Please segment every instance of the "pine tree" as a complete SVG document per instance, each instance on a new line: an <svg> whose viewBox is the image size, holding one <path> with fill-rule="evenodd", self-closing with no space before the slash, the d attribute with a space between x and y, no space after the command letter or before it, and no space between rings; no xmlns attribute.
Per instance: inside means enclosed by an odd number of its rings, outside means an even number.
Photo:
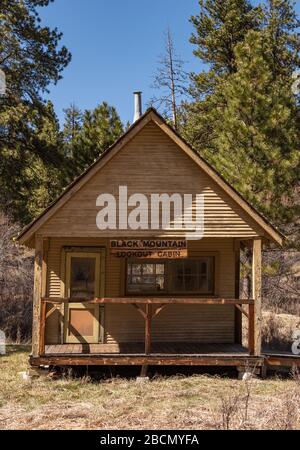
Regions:
<svg viewBox="0 0 300 450"><path fill-rule="evenodd" d="M292 206L295 186L299 180L300 156L299 148L300 132L298 125L298 113L296 101L291 92L291 84L286 82L285 78L278 77L274 80L272 67L273 59L272 51L264 34L259 32L252 31L247 34L244 42L237 45L235 49L237 68L236 72L230 77L222 87L222 91L226 99L226 106L222 112L222 123L218 122L216 145L218 151L211 154L211 161L218 169L226 179L230 181L239 191L263 212L277 223L288 222L293 218L293 210Z"/></svg>
<svg viewBox="0 0 300 450"><path fill-rule="evenodd" d="M195 31L190 38L190 42L196 46L194 53L204 64L209 64L213 72L218 75L222 75L225 73L233 73L236 69L234 49L237 44L243 40L245 35L248 31L258 27L258 17L260 12L260 8L254 8L248 0L199 0L200 12L197 16L192 16L190 20L194 27Z"/></svg>
<svg viewBox="0 0 300 450"><path fill-rule="evenodd" d="M278 225L283 225L295 219L296 210L294 196L299 177L299 120L298 99L293 94L291 86L294 81L293 74L299 66L299 37L296 32L299 24L294 11L292 2L288 0L269 0L262 6L254 10L249 2L223 1L200 2L210 6L210 16L212 10L220 12L227 10L226 14L219 18L219 24L207 16L207 9L200 16L197 32L200 36L198 43L198 54L204 62L210 62L210 70L193 78L192 91L195 101L185 109L185 136L198 150L211 163L240 191L264 213L268 214ZM230 15L230 9L247 4L250 9L248 14L249 20L243 32L240 27L231 26L238 14ZM224 42L230 42L228 28L237 32L231 52Z"/></svg>
<svg viewBox="0 0 300 450"><path fill-rule="evenodd" d="M248 31L259 27L259 18L261 14L261 7L254 8L248 0L199 0L200 10L198 15L190 17L195 30L191 37L190 42L196 46L194 53L208 68L197 74L191 73L190 95L194 101L185 104L180 112L185 138L196 148L207 148L211 151L216 151L214 140L216 136L215 131L215 122L218 118L214 112L225 107L226 101L222 92L218 87L224 83L227 77L236 71L236 66L234 49L238 42L242 42Z"/></svg>
<svg viewBox="0 0 300 450"><path fill-rule="evenodd" d="M91 111L85 111L82 121L82 127L78 138L78 142L72 158L73 176L77 176L92 163L119 138L124 132L123 126L120 118L115 108L104 102Z"/></svg>
<svg viewBox="0 0 300 450"><path fill-rule="evenodd" d="M44 102L42 97L50 83L56 83L61 77L61 73L70 60L70 55L65 47L60 47L61 34L55 29L51 30L47 27L41 27L37 8L47 6L51 0L1 0L0 7L0 68L4 72L6 80L6 93L0 100L0 203L4 212L22 223L29 222L56 194L61 181L58 168L62 165L59 144L58 122L51 105Z"/></svg>
<svg viewBox="0 0 300 450"><path fill-rule="evenodd" d="M299 54L300 48L300 40L298 30L300 25L300 21L297 17L294 7L294 2L290 0L267 0L263 6L262 24L264 36L268 43L271 54L271 61L270 62L274 80L279 77L286 77L289 83L293 74L300 66L300 58Z"/></svg>
<svg viewBox="0 0 300 450"><path fill-rule="evenodd" d="M2 206L13 218L21 223L27 223L40 212L61 192L63 181L61 177L61 169L64 165L64 161L58 150L60 146L58 130L58 121L53 109L53 105L49 102L41 109L41 104L37 110L21 104L16 108L7 108L5 125L10 124L9 132L12 137L12 145L1 146L0 173L0 191ZM14 120L9 120L12 114Z"/></svg>
<svg viewBox="0 0 300 450"><path fill-rule="evenodd" d="M78 107L73 103L69 107L64 110L65 117L63 130L64 150L65 155L69 158L74 157L74 152L76 151L82 127L82 123L83 117L82 113Z"/></svg>

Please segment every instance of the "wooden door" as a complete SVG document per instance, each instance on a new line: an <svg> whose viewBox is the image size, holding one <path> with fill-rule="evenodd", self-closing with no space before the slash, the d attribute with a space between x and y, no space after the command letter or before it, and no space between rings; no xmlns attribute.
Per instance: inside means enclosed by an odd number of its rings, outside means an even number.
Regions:
<svg viewBox="0 0 300 450"><path fill-rule="evenodd" d="M99 305L95 305L86 303L82 303L81 299L91 299L100 295L100 288L101 254L90 252L68 252L66 255L66 296L72 299L69 303L65 305L65 331L64 342L69 343L95 343L99 342L99 324L100 320L99 313Z"/></svg>

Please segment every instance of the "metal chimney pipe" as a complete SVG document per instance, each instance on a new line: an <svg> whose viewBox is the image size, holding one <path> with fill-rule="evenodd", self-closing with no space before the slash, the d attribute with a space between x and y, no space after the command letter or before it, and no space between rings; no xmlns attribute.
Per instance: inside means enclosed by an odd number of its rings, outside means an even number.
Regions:
<svg viewBox="0 0 300 450"><path fill-rule="evenodd" d="M134 92L134 117L133 122L136 122L142 115L142 93L141 91L138 91Z"/></svg>

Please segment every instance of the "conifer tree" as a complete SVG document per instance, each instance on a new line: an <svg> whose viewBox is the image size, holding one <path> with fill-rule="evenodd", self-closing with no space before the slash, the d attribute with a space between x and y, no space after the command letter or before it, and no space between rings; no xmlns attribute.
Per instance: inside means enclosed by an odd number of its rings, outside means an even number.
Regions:
<svg viewBox="0 0 300 450"><path fill-rule="evenodd" d="M78 107L73 103L69 107L64 110L65 117L63 131L64 150L64 154L69 158L74 157L74 152L77 150L78 142L82 128L82 123L83 117L82 113Z"/></svg>
<svg viewBox="0 0 300 450"><path fill-rule="evenodd" d="M58 123L51 104L48 104L42 99L50 83L56 83L61 77L61 73L70 60L70 54L66 48L60 46L61 34L56 29L52 30L45 26L41 26L38 8L47 6L51 0L0 0L0 68L4 72L6 80L6 92L0 99L0 204L5 213L22 223L28 222L55 196L61 181L58 169L62 166L59 145Z"/></svg>
<svg viewBox="0 0 300 450"><path fill-rule="evenodd" d="M91 111L87 110L83 115L81 131L78 137L78 141L74 150L72 160L73 176L77 176L92 163L119 138L124 132L123 126L120 118L115 108L104 102Z"/></svg>
<svg viewBox="0 0 300 450"><path fill-rule="evenodd" d="M226 99L226 105L222 112L222 120L216 130L216 146L218 151L211 154L211 162L217 167L224 177L228 180L248 199L277 223L288 222L293 219L293 207L294 189L299 181L300 155L299 149L300 137L298 122L298 112L295 99L291 93L291 85L285 78L277 77L274 81L272 66L273 55L266 37L260 32L251 31L247 35L244 42L237 45L235 49L237 69L235 73L227 79L222 88L223 93Z"/></svg>
<svg viewBox="0 0 300 450"><path fill-rule="evenodd" d="M297 212L294 199L299 177L299 119L298 98L293 93L291 87L294 80L293 74L299 67L299 49L300 41L297 33L298 21L291 0L269 0L257 8L251 8L250 2L234 1L212 1L200 2L205 6L195 24L198 38L197 54L205 62L209 62L210 67L209 71L193 77L192 90L194 102L185 109L185 136L198 151L222 173L225 177L229 181L264 213L271 217L276 224L283 226L295 219ZM247 3L249 23L243 22L244 30L233 24L239 14L230 14L231 8L244 7ZM224 42L234 42L232 53ZM216 21L216 10L219 14L219 22ZM214 11L214 20L210 19Z"/></svg>

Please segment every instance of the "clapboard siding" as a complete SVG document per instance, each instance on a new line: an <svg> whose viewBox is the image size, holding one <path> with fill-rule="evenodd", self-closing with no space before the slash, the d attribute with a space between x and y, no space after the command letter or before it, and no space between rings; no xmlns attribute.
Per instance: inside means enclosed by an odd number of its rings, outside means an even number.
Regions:
<svg viewBox="0 0 300 450"><path fill-rule="evenodd" d="M234 310L232 306L204 305L169 305L152 321L152 340L159 342L190 342L213 343L230 343L234 341ZM141 315L132 306L126 305L108 305L106 308L106 335L107 343L130 342L142 342L144 339L144 321Z"/></svg>
<svg viewBox="0 0 300 450"><path fill-rule="evenodd" d="M207 305L169 305L153 320L152 329L152 337L154 341L192 341L218 343L229 343L234 341L234 307L230 306ZM217 286L217 295L229 298L235 296L235 283L234 260L233 239L206 239L188 242L188 256L199 256L203 253L212 252L216 253L216 259L218 264L216 268ZM144 337L144 322L139 312L131 306L123 305L105 305L105 338L107 343L143 341Z"/></svg>
<svg viewBox="0 0 300 450"><path fill-rule="evenodd" d="M153 340L158 341L188 341L211 342L234 342L234 308L230 306L200 305L169 305L153 321ZM54 297L59 297L64 294L61 287L62 249L67 246L96 247L106 247L105 270L105 296L112 297L124 295L125 266L123 260L110 256L108 247L109 239L73 238L56 238L52 237L49 244L48 259L48 272L47 295ZM215 255L217 264L216 271L216 294L223 297L234 297L234 247L232 238L206 238L201 240L188 242L188 256L199 256L203 253L211 252ZM139 313L131 305L106 305L104 326L105 330L105 342L109 343L143 341L144 333L144 323ZM58 313L47 320L46 329L46 344L59 343L60 338L59 325L59 317Z"/></svg>
<svg viewBox="0 0 300 450"><path fill-rule="evenodd" d="M118 201L118 190L120 185L128 186L128 196L134 193L143 193L150 199L150 194L172 193L189 194L204 194L205 210L204 218L205 232L205 237L252 237L258 234L258 227L250 217L246 216L244 211L188 156L154 123L150 122L102 168L78 191L40 228L40 233L49 236L119 236L136 236L138 231L126 230L112 230L100 231L96 226L96 215L100 208L96 206L96 199L100 193L112 193ZM183 231L175 229L171 230L151 230L151 235L166 236L183 235ZM137 235L142 236L149 235L149 231L140 230Z"/></svg>

